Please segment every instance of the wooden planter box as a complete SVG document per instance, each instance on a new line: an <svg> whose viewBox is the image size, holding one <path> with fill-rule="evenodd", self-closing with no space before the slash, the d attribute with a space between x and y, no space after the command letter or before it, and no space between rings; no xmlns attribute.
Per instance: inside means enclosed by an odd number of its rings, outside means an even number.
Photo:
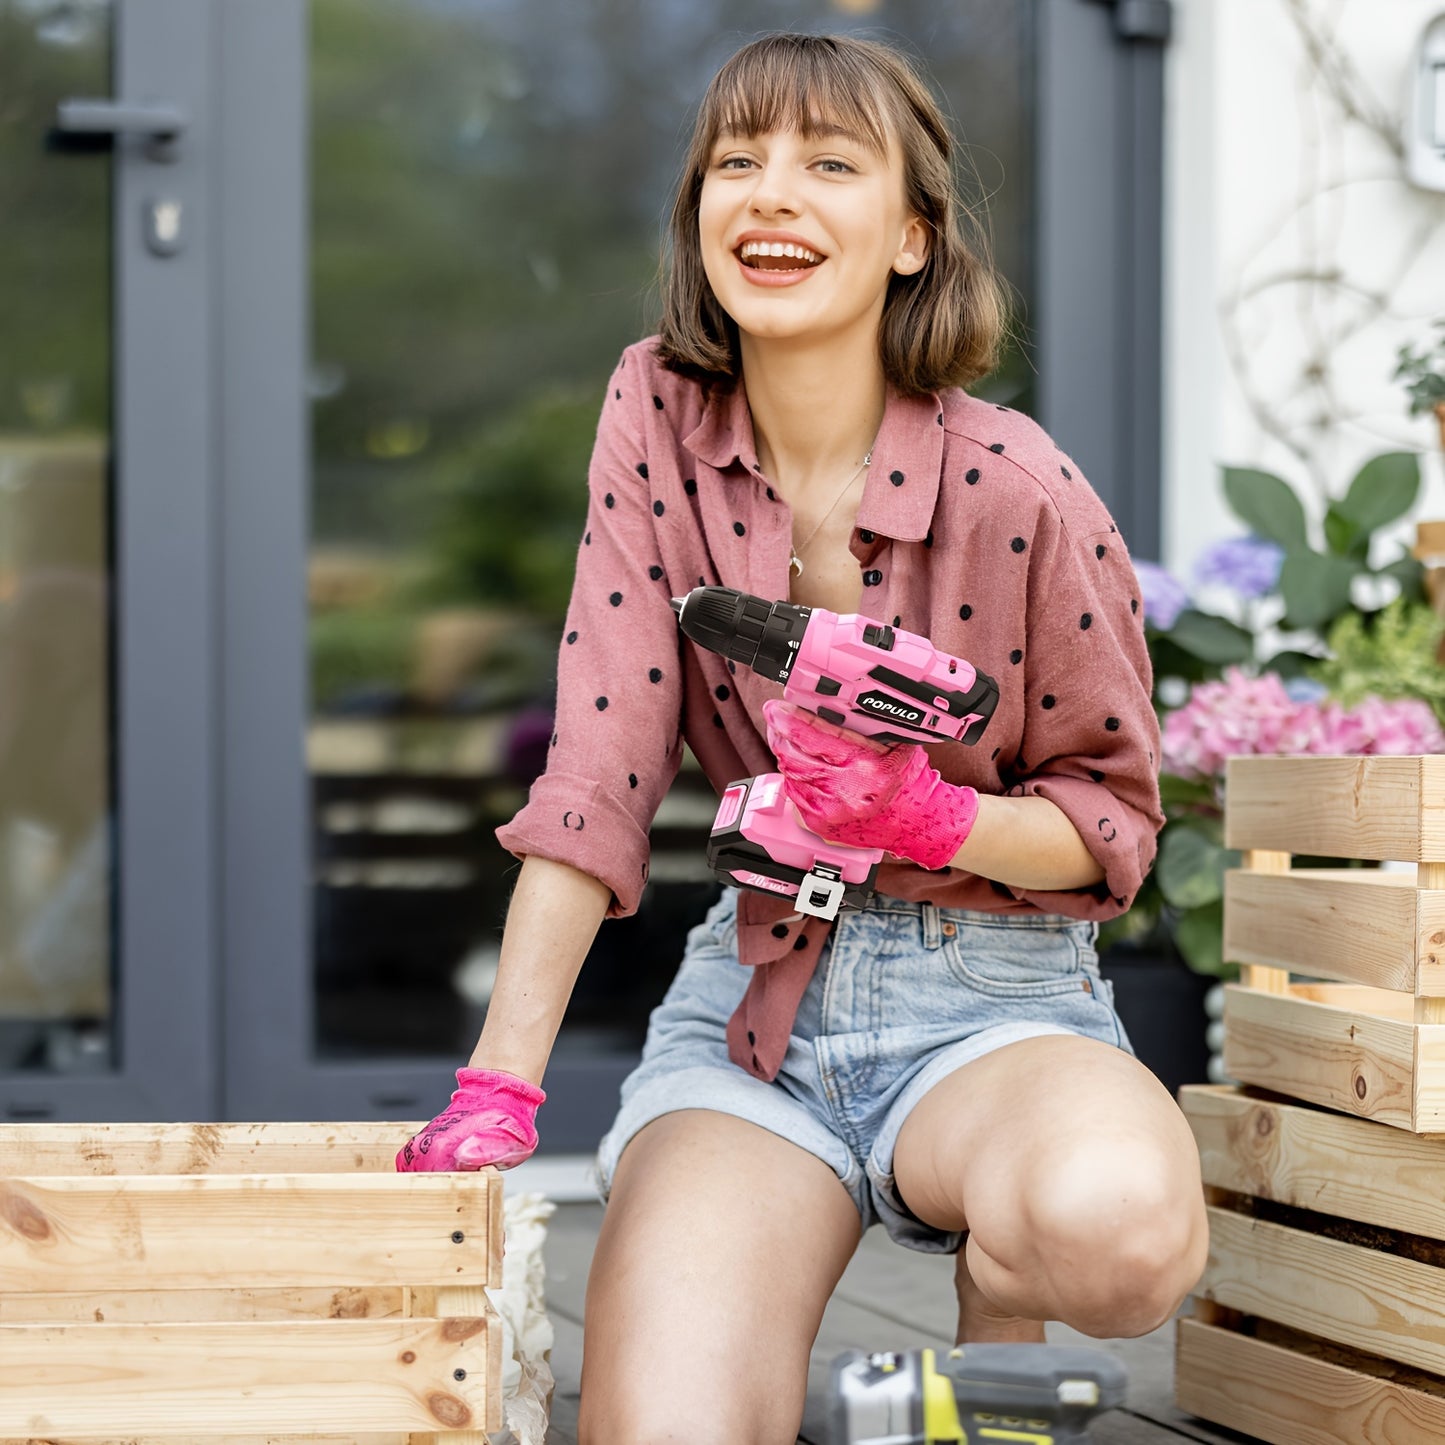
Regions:
<svg viewBox="0 0 1445 1445"><path fill-rule="evenodd" d="M480 1445L501 1426L502 1328L483 1287L501 1285L502 1191L498 1172L397 1175L392 1160L410 1124L259 1124L0 1125L0 1442L209 1440L256 1444L289 1438L399 1445L422 1441Z"/></svg>
<svg viewBox="0 0 1445 1445"><path fill-rule="evenodd" d="M1186 1087L1179 1098L1199 1144L1210 1213L1211 1253L1190 1320L1179 1322L1175 1391L1181 1409L1278 1445L1394 1445L1445 1437L1445 833L1445 758L1249 758L1230 761L1224 839L1244 852L1244 867L1226 876L1224 957L1243 965L1241 984L1226 988L1224 1067L1247 1088ZM1294 854L1414 864L1412 871L1291 868Z"/></svg>

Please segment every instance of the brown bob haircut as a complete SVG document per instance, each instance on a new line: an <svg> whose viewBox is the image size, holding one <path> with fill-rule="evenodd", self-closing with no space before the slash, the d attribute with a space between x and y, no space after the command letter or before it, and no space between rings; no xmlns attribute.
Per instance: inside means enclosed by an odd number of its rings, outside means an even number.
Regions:
<svg viewBox="0 0 1445 1445"><path fill-rule="evenodd" d="M751 136L789 129L811 138L822 124L842 125L879 154L886 154L889 135L897 135L902 150L906 203L929 227L928 261L917 274L890 276L880 327L880 356L888 384L908 396L969 384L994 370L1008 327L1008 293L991 260L983 229L962 201L954 173L954 141L939 105L906 57L883 43L842 36L778 33L747 44L722 66L702 100L670 219L670 252L662 276L663 311L657 355L669 368L708 382L738 377L741 369L736 325L715 298L704 271L699 238L699 198L713 148L722 133Z"/></svg>

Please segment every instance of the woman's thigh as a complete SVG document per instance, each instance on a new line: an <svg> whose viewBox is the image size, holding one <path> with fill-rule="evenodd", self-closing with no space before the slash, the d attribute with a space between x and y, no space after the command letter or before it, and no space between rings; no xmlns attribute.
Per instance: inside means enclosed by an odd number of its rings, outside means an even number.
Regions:
<svg viewBox="0 0 1445 1445"><path fill-rule="evenodd" d="M582 1445L659 1445L662 1441L724 1442L789 1445L796 1439L804 1408L809 1357L827 1301L860 1240L858 1207L832 1169L814 1155L749 1121L704 1109L683 1109L653 1120L626 1145L616 1170L587 1285L579 1437Z"/></svg>
<svg viewBox="0 0 1445 1445"><path fill-rule="evenodd" d="M1136 1281L1136 1294L1166 1306L1191 1288L1203 1267L1207 1236L1198 1150L1186 1120L1170 1094L1142 1064L1121 1050L1088 1038L1055 1035L1012 1042L961 1067L936 1084L904 1120L893 1157L896 1184L909 1209L930 1226L970 1232L969 1244L1043 1298L1072 1301L1083 1310L1090 1294L1108 1294L1122 1279ZM1102 1314L1119 1305L1100 1298Z"/></svg>

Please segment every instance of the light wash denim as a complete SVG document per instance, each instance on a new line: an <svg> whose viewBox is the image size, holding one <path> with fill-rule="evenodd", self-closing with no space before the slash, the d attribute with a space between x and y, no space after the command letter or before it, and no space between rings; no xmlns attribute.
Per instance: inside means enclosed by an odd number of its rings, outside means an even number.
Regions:
<svg viewBox="0 0 1445 1445"><path fill-rule="evenodd" d="M1113 1006L1112 986L1098 972L1096 924L1053 914L996 914L944 908L878 896L866 910L840 913L798 1011L778 1078L764 1083L728 1060L725 1026L747 987L749 970L737 960L736 890L729 889L689 936L679 973L651 1017L641 1062L622 1084L619 1114L599 1147L593 1179L605 1203L624 1146L643 1126L664 1113L702 1107L741 1117L799 1145L831 1165L856 1203L864 1229L881 1222L891 1239L920 1252L953 1253L964 1236L933 1229L910 1213L894 1185L893 1154L902 1124L918 1101L944 1076L1000 1046L1039 1035L1078 1034L1133 1052Z"/></svg>

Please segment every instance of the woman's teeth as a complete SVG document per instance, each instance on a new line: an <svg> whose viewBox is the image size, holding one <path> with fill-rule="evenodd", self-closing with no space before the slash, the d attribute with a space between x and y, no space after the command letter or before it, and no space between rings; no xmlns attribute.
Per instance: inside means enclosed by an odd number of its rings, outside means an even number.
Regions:
<svg viewBox="0 0 1445 1445"><path fill-rule="evenodd" d="M825 258L801 244L785 242L747 241L739 249L739 254L744 263L768 269L798 269L819 264ZM796 264L790 267L770 264L779 260L793 260Z"/></svg>

